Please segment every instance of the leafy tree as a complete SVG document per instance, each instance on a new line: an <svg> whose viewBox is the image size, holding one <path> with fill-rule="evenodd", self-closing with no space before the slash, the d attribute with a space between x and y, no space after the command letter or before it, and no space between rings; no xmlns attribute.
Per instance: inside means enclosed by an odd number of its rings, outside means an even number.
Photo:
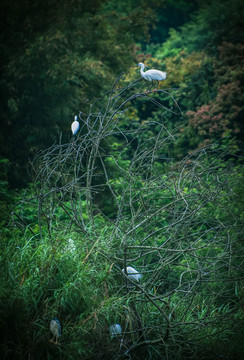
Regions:
<svg viewBox="0 0 244 360"><path fill-rule="evenodd" d="M185 114L189 117L189 127L196 131L199 139L204 139L205 143L216 139L230 135L238 136L241 131L241 120L244 108L243 105L244 98L243 97L243 44L235 44L224 43L219 47L220 55L220 59L216 61L215 59L214 70L216 79L217 93L215 98L206 105L204 105L196 111L189 111Z"/></svg>
<svg viewBox="0 0 244 360"><path fill-rule="evenodd" d="M241 123L243 111L242 105L243 101L242 97L243 77L242 71L243 33L240 23L240 15L243 11L243 4L239 1L235 1L231 4L224 1L220 4L215 1L203 3L194 15L191 20L178 29L172 29L171 34L165 43L155 45L150 56L145 61L152 67L161 68L167 72L167 78L162 84L161 90L172 89L170 97L164 91L164 102L176 110L174 106L177 101L182 116L175 117L175 112L168 112L164 117L165 126L172 131L175 127L181 129L176 142L169 145L167 152L180 158L195 148L224 137L235 136L237 143L237 149L242 150L242 135L243 129ZM154 118L156 122L161 116L158 110L152 112L148 107L144 113L146 118ZM139 57L143 58L144 54L142 52ZM173 96L176 101L171 101ZM160 101L162 96L160 92Z"/></svg>
<svg viewBox="0 0 244 360"><path fill-rule="evenodd" d="M40 148L44 148L57 140L62 132L64 139L68 139L70 132L70 124L74 115L87 101L95 98L113 84L118 74L132 64L134 59L134 42L147 33L149 20L153 17L153 11L146 6L147 1L141 1L140 16L138 16L138 8L134 6L134 11L125 13L112 2L108 7L106 2L94 0L88 4L82 0L78 0L73 2L71 7L69 1L64 2L60 7L58 2L46 2L40 15L38 4L32 5L27 1L23 1L23 7L10 36L17 44L17 49L14 53L12 46L8 51L7 44L7 29L4 30L3 41L5 57L2 64L3 76L1 83L1 91L4 95L1 103L3 114L4 125L2 134L1 153L5 156L10 158L11 168L11 186L24 184L27 177L25 168L27 156L33 156ZM8 12L5 1L3 5L8 13L4 25L9 27L13 16L19 12L19 4L15 4L14 8ZM15 39L15 35L20 26L21 14L24 19L24 29ZM11 133L11 137L6 140L7 133ZM41 15L36 24L36 17Z"/></svg>
<svg viewBox="0 0 244 360"><path fill-rule="evenodd" d="M176 56L183 50L187 52L206 50L209 54L216 54L217 48L223 41L235 43L243 43L244 37L241 24L241 19L244 11L242 1L236 0L230 3L225 0L220 3L214 0L210 1L202 2L202 5L194 15L191 20L187 22L177 30L173 28L169 30L170 36L165 42L160 43L158 48L154 55L159 59L164 59L169 56Z"/></svg>

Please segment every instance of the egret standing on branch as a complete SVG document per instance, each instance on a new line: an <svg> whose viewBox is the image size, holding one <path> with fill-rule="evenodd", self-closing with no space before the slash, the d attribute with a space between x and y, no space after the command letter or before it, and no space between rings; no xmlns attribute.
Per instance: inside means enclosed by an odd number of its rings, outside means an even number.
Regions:
<svg viewBox="0 0 244 360"><path fill-rule="evenodd" d="M160 70L151 69L144 72L144 68L147 67L149 67L142 63L140 63L136 66L138 66L141 68L140 71L142 77L147 80L153 82L154 80L157 81L157 85L156 89L158 87L159 81L166 79L167 74L166 72L158 71Z"/></svg>
<svg viewBox="0 0 244 360"><path fill-rule="evenodd" d="M75 135L79 129L79 122L77 120L77 114L74 118L74 122L72 123L71 128L73 135Z"/></svg>
<svg viewBox="0 0 244 360"><path fill-rule="evenodd" d="M126 266L126 271L128 275L128 277L135 281L140 281L140 279L141 279L143 275L139 273L138 272L137 270L130 266L128 266L127 268ZM125 269L122 269L122 272L125 273Z"/></svg>

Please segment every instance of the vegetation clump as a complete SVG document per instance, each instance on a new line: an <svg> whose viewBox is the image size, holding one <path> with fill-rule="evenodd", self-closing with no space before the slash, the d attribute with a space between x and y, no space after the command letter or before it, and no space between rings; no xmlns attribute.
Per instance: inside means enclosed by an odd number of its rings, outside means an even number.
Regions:
<svg viewBox="0 0 244 360"><path fill-rule="evenodd" d="M243 148L242 144L243 86L243 36L238 24L244 7L236 0L230 5L226 0L218 7L215 1L194 2L156 1L140 0L136 7L133 2L93 1L93 7L81 0L71 3L65 1L62 9L54 0L51 7L43 5L48 17L43 15L37 21L35 4L23 1L22 11L16 3L11 11L24 15L24 25L16 51L3 45L4 55L1 66L4 71L1 83L3 116L1 172L0 314L1 338L0 352L3 359L67 359L71 360L150 359L223 359L238 360L243 356L244 312L243 268ZM148 85L132 65L141 61L168 73L167 77L157 90L147 90ZM50 320L58 317L63 331L56 344L51 341ZM73 136L70 127L76 113L79 128ZM36 155L28 162L28 176L26 170L26 148ZM17 20L9 37L13 40L20 24ZM111 336L110 328L118 325L119 333ZM8 13L4 24L11 23L13 14ZM11 128L13 133L8 143L6 134ZM175 18L175 14L181 14L183 19Z"/></svg>

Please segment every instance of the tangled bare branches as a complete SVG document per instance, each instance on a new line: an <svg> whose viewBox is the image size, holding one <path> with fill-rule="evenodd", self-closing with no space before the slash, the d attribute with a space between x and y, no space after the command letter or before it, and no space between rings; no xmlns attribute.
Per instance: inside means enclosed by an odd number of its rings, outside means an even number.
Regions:
<svg viewBox="0 0 244 360"><path fill-rule="evenodd" d="M40 229L47 222L51 239L53 229L58 226L75 229L89 239L92 251L100 238L96 218L100 216L106 219L107 229L103 235L106 239L106 246L98 250L109 262L120 279L120 284L114 291L132 296L131 304L136 320L137 338L131 343L120 347L118 358L129 355L139 348L147 348L148 352L164 349L164 358L172 358L176 350L180 353L183 347L189 358L195 356L192 343L197 344L203 337L208 344L215 324L231 316L235 303L234 284L243 277L243 249L240 245L241 232L237 215L233 210L233 202L236 198L235 188L240 179L231 166L223 164L228 150L220 150L214 145L195 151L176 165L164 172L165 155L164 150L166 143L173 141L177 131L169 132L163 124L164 115L169 111L179 113L179 108L171 94L175 109L167 108L160 99L167 91L158 90L159 97L155 98L153 92L134 94L133 90L139 79L125 88L117 89L119 77L112 89L90 106L88 115L80 111L79 118L81 126L78 136L72 138L71 143L54 145L34 159L38 164L36 176ZM162 122L150 120L143 122L131 117L134 101L149 102L162 109ZM143 277L140 283L120 270L133 265ZM62 212L68 220L62 226L54 220Z"/></svg>

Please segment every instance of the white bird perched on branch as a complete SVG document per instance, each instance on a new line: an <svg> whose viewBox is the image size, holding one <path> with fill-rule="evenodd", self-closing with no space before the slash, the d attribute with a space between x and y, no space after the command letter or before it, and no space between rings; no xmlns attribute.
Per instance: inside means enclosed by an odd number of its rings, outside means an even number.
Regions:
<svg viewBox="0 0 244 360"><path fill-rule="evenodd" d="M129 266L127 267L126 268L126 272L127 270L128 277L135 281L139 281L142 277L143 275L139 273L138 272L137 270L130 266ZM123 269L122 270L125 274L125 269Z"/></svg>
<svg viewBox="0 0 244 360"><path fill-rule="evenodd" d="M153 69L148 70L144 72L144 68L147 67L149 67L142 63L138 63L140 64L136 65L140 67L140 72L142 77L147 80L150 81L157 81L157 86L158 88L159 81L166 79L167 73L165 72Z"/></svg>
<svg viewBox="0 0 244 360"><path fill-rule="evenodd" d="M74 118L74 122L72 123L71 128L73 135L75 135L79 129L79 122L77 120L77 114Z"/></svg>

